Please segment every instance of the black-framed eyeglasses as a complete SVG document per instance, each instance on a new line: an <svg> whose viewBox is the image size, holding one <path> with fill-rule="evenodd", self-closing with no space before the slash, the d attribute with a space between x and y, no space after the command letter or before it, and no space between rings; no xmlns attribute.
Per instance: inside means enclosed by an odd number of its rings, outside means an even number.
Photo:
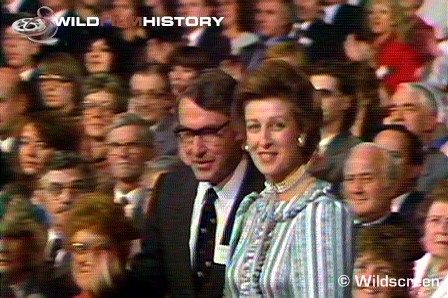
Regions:
<svg viewBox="0 0 448 298"><path fill-rule="evenodd" d="M168 92L164 91L147 91L149 92L140 91L134 90L136 91L132 91L132 97L141 99L142 98L157 99L161 99L166 98L169 94Z"/></svg>
<svg viewBox="0 0 448 298"><path fill-rule="evenodd" d="M61 75L46 74L42 74L38 77L40 82L55 81L63 83L71 82L71 80L70 79L66 77Z"/></svg>
<svg viewBox="0 0 448 298"><path fill-rule="evenodd" d="M222 134L220 134L220 131L230 124L230 120L229 120L218 126L210 126L206 127L196 130L184 127L177 127L174 131L178 138L181 143L185 145L189 145L193 144L195 136L199 136L204 143L208 145L213 145L219 142L222 138Z"/></svg>
<svg viewBox="0 0 448 298"><path fill-rule="evenodd" d="M101 102L89 101L85 101L84 100L83 105L84 110L96 108L99 108L104 111L109 111L114 109L114 104L111 102Z"/></svg>

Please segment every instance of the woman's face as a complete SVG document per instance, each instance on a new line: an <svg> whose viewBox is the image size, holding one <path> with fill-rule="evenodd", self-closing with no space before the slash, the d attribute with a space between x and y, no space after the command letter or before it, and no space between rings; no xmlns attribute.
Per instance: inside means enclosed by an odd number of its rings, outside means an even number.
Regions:
<svg viewBox="0 0 448 298"><path fill-rule="evenodd" d="M43 102L44 105L49 108L68 112L72 110L75 105L74 101L75 91L75 84L67 78L62 77L58 75L47 74L49 75L41 75L39 78L39 89L42 96Z"/></svg>
<svg viewBox="0 0 448 298"><path fill-rule="evenodd" d="M427 214L425 222L425 227L424 242L426 250L433 255L439 257L444 258L446 261L448 258L448 203L442 202L434 202L431 206Z"/></svg>
<svg viewBox="0 0 448 298"><path fill-rule="evenodd" d="M106 135L109 126L113 119L114 115L114 95L108 92L104 91L99 92L90 94L85 97L83 103L83 123L85 132L87 136L92 138L99 139L103 139Z"/></svg>
<svg viewBox="0 0 448 298"><path fill-rule="evenodd" d="M268 98L264 99L250 101L246 106L244 111L245 115L247 142L250 154L260 172L264 174L267 180L279 182L285 179L287 175L297 168L301 162L301 154L299 144L297 140L301 133L295 120L292 110L292 104L278 98Z"/></svg>
<svg viewBox="0 0 448 298"><path fill-rule="evenodd" d="M89 73L110 72L112 69L112 64L114 59L114 55L110 47L107 43L105 39L98 39L91 44L88 50L85 55L85 61L86 67Z"/></svg>
<svg viewBox="0 0 448 298"><path fill-rule="evenodd" d="M375 3L370 7L368 15L369 27L372 32L379 35L391 33L393 29L394 25L394 18L391 7L384 3Z"/></svg>
<svg viewBox="0 0 448 298"><path fill-rule="evenodd" d="M110 245L109 240L106 236L98 234L88 229L84 229L75 233L71 239L70 248L73 253L73 261L72 274L77 285L84 291L98 292L102 288L105 286L104 276L109 267L111 258L110 251L106 248Z"/></svg>
<svg viewBox="0 0 448 298"><path fill-rule="evenodd" d="M354 267L354 274L352 282L353 287L352 292L354 298L385 298L392 297L392 288L377 285L373 280L377 278L381 279L387 276L392 277L392 266L387 262L374 256L370 253L364 253L356 259Z"/></svg>
<svg viewBox="0 0 448 298"><path fill-rule="evenodd" d="M19 156L19 164L22 172L28 175L36 175L41 172L45 164L49 159L54 150L48 146L42 138L41 134L37 129L34 124L31 123L24 126L20 137Z"/></svg>

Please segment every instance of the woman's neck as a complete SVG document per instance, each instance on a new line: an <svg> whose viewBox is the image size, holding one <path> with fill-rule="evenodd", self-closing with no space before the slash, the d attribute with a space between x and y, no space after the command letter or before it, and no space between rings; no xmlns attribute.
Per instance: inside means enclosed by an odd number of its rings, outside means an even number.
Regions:
<svg viewBox="0 0 448 298"><path fill-rule="evenodd" d="M373 46L374 48L378 48L382 46L385 42L393 36L393 34L390 30L390 32L386 32L381 34L378 34L375 38L373 42Z"/></svg>

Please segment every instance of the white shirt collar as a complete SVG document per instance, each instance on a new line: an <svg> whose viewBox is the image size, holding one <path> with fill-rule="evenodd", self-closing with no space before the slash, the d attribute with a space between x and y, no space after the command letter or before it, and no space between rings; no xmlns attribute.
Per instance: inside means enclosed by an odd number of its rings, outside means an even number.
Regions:
<svg viewBox="0 0 448 298"><path fill-rule="evenodd" d="M393 199L391 203L391 212L399 212L401 206L406 198L410 193L411 192L407 192Z"/></svg>
<svg viewBox="0 0 448 298"><path fill-rule="evenodd" d="M195 29L187 35L188 42L188 46L198 46L199 41L200 37L205 30L205 28L201 27Z"/></svg>
<svg viewBox="0 0 448 298"><path fill-rule="evenodd" d="M390 213L376 220L369 222L361 222L361 224L363 227L367 227L379 224L386 220L391 214Z"/></svg>
<svg viewBox="0 0 448 298"><path fill-rule="evenodd" d="M198 186L198 192L204 191L204 193L211 187L213 187L218 196L219 199L224 200L234 200L238 194L243 179L248 165L248 161L246 157L243 157L242 159L235 169L231 177L227 183L221 187L216 186L212 186L209 182L200 182Z"/></svg>
<svg viewBox="0 0 448 298"><path fill-rule="evenodd" d="M128 200L130 204L136 204L141 194L144 190L144 188L140 187L137 188L132 190L133 191L127 192L128 193L123 192L117 188L114 188L114 203L118 203L117 204L121 203L120 200L123 195Z"/></svg>
<svg viewBox="0 0 448 298"><path fill-rule="evenodd" d="M2 152L9 153L13 151L14 144L15 138L11 137L6 138L8 139L2 140L0 142L0 149Z"/></svg>
<svg viewBox="0 0 448 298"><path fill-rule="evenodd" d="M334 18L341 4L333 4L335 5L331 5L324 8L325 15L324 18L324 22L328 24L332 24L334 20Z"/></svg>

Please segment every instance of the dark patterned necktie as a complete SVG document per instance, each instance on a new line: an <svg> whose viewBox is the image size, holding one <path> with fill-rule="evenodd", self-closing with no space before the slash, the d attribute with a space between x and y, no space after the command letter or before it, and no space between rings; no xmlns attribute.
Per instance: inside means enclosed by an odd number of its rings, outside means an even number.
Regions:
<svg viewBox="0 0 448 298"><path fill-rule="evenodd" d="M199 284L202 284L210 274L212 268L214 251L217 221L217 217L214 202L219 198L213 188L209 188L205 195L205 202L202 207L197 241L195 255L194 269L197 276Z"/></svg>

